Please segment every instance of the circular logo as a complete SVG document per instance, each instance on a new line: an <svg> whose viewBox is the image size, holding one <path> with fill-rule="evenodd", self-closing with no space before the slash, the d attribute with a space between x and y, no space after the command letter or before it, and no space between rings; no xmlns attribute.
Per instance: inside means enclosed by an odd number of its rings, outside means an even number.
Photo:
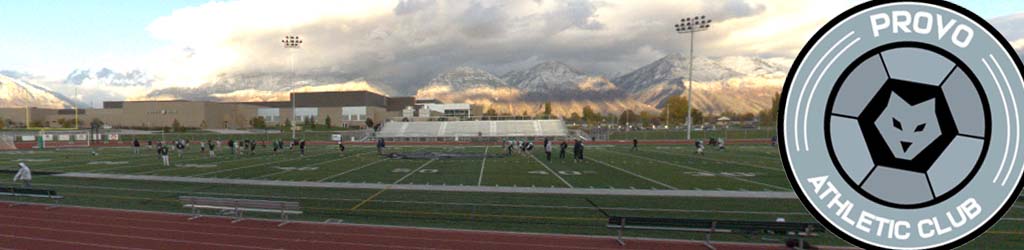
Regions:
<svg viewBox="0 0 1024 250"><path fill-rule="evenodd" d="M980 234L997 221L1015 201L1021 189L1024 161L1021 144L1021 119L1024 114L1024 80L1021 75L1022 63L1004 38L984 20L959 6L944 2L891 1L865 3L845 12L819 30L800 53L790 72L783 90L779 128L783 162L800 199L816 218L834 233L859 246L901 249L942 248L959 246Z"/></svg>

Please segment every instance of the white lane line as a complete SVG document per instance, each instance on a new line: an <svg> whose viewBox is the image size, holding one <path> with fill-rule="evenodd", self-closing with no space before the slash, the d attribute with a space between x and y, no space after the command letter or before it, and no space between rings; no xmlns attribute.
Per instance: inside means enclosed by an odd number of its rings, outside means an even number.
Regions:
<svg viewBox="0 0 1024 250"><path fill-rule="evenodd" d="M549 167L548 165L541 161L537 158L531 153L528 153L528 155L543 166L549 171L566 185L570 188L574 188L574 186L572 185L562 177L556 172Z"/></svg>
<svg viewBox="0 0 1024 250"><path fill-rule="evenodd" d="M23 228L47 231L56 232L73 233L93 235L109 238L113 237L118 238L122 238L142 240L146 240L170 242L193 245L204 245L220 247L233 248L264 249L273 250L273 248L258 247L230 244L225 244L210 242L206 242L186 240L181 240L166 238L160 238L140 236L135 236L120 234L103 233L90 231L85 231L62 229L40 227L20 225L12 225L9 224L5 225L0 225L0 227L6 227Z"/></svg>
<svg viewBox="0 0 1024 250"><path fill-rule="evenodd" d="M609 150L603 150L609 152L616 154L624 155L632 157L645 159L676 167L693 171L704 172L709 172L706 170L700 169L678 164L665 161L643 156L633 155L616 152ZM767 187L774 188L780 190L789 190L786 188L761 182L746 179L733 176L720 176L724 177L759 185Z"/></svg>
<svg viewBox="0 0 1024 250"><path fill-rule="evenodd" d="M487 155L489 147L485 147L484 157L481 164L480 172L478 180L478 186L482 185L482 181L484 174L485 166L487 158Z"/></svg>
<svg viewBox="0 0 1024 250"><path fill-rule="evenodd" d="M239 167L220 170L216 171L201 173L188 176L189 177L197 177L213 175L221 173L229 172L233 171L253 168L265 166L278 163L293 161L300 161L317 157L321 157L321 156L333 154L333 152L325 153L307 157L303 157L298 159L288 159L277 161L270 162L249 166L245 166Z"/></svg>
<svg viewBox="0 0 1024 250"><path fill-rule="evenodd" d="M678 190L678 188L672 186L644 176L638 174L612 165L596 159L592 158L589 159L600 164L620 171L634 176L648 181L652 183L657 184L670 189L674 190Z"/></svg>
<svg viewBox="0 0 1024 250"><path fill-rule="evenodd" d="M411 176L422 169L423 168L438 159L430 159L430 160L423 164L417 168L411 171L407 174L401 178L392 183L393 184L398 184L405 179Z"/></svg>
<svg viewBox="0 0 1024 250"><path fill-rule="evenodd" d="M387 160L391 158L384 158L355 168L344 171L340 173L323 178L317 181L318 182L322 182L339 177L348 173L356 171L376 164Z"/></svg>
<svg viewBox="0 0 1024 250"><path fill-rule="evenodd" d="M97 247L109 249L115 249L138 250L145 250L145 248L138 248L122 247L110 245L81 242L64 240L42 238L22 236L8 235L4 234L0 234L0 238L10 238L22 240L34 241L51 242L63 244L76 245L84 246Z"/></svg>

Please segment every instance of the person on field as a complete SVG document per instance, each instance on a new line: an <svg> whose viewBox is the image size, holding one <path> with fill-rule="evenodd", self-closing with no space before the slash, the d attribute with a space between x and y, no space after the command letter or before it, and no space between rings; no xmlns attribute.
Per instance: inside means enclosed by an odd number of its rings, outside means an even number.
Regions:
<svg viewBox="0 0 1024 250"><path fill-rule="evenodd" d="M726 149L725 146L725 138L718 138L717 142L718 146L718 150L720 151L724 151Z"/></svg>
<svg viewBox="0 0 1024 250"><path fill-rule="evenodd" d="M13 179L14 182L22 181L25 188L31 188L31 182L32 178L31 169L23 162L19 162L18 165L19 165L19 169Z"/></svg>
<svg viewBox="0 0 1024 250"><path fill-rule="evenodd" d="M638 140L635 138L633 138L632 143L633 141L633 145L631 150L634 151L638 151Z"/></svg>
<svg viewBox="0 0 1024 250"><path fill-rule="evenodd" d="M230 151L228 152L232 155L236 154L235 153L235 147L234 145L235 143L233 139L229 139L228 144L227 142Z"/></svg>
<svg viewBox="0 0 1024 250"><path fill-rule="evenodd" d="M566 150L568 147L567 141L563 140L560 145L560 149L559 158L563 161L566 156Z"/></svg>
<svg viewBox="0 0 1024 250"><path fill-rule="evenodd" d="M573 152L573 157L574 163L578 163L581 158L580 155L581 157L582 152L581 143L579 139L577 139L574 141Z"/></svg>
<svg viewBox="0 0 1024 250"><path fill-rule="evenodd" d="M306 141L304 139L299 142L300 153L300 157L303 157L305 154Z"/></svg>
<svg viewBox="0 0 1024 250"><path fill-rule="evenodd" d="M162 145L158 145L158 153L161 157L164 166L170 166L169 155L169 151L168 147Z"/></svg>
<svg viewBox="0 0 1024 250"><path fill-rule="evenodd" d="M547 138L545 138L544 143L544 148L546 156L547 161L549 162L551 161L552 147L552 142Z"/></svg>
<svg viewBox="0 0 1024 250"><path fill-rule="evenodd" d="M148 149L152 149L153 147L153 141L151 140L147 140L147 147Z"/></svg>
<svg viewBox="0 0 1024 250"><path fill-rule="evenodd" d="M772 147L776 147L778 144L778 137L777 135L773 135L770 140L771 140L771 145Z"/></svg>
<svg viewBox="0 0 1024 250"><path fill-rule="evenodd" d="M214 159L216 157L215 150L216 143L213 141L208 139L207 144L209 148L208 154L209 152L209 157L210 159Z"/></svg>
<svg viewBox="0 0 1024 250"><path fill-rule="evenodd" d="M377 142L376 146L378 153L378 155L383 155L383 150L384 150L386 146L385 142L383 138L379 138Z"/></svg>
<svg viewBox="0 0 1024 250"><path fill-rule="evenodd" d="M136 139L133 139L132 146L133 144L133 153L135 154L139 154L140 150L140 146L141 146L139 141L136 137Z"/></svg>
<svg viewBox="0 0 1024 250"><path fill-rule="evenodd" d="M514 141L510 140L508 141L507 152L507 156L511 156L513 152L513 147L514 149L515 145Z"/></svg>
<svg viewBox="0 0 1024 250"><path fill-rule="evenodd" d="M704 147L703 142L701 139L697 139L694 143L696 150L696 154L700 155L704 155Z"/></svg>
<svg viewBox="0 0 1024 250"><path fill-rule="evenodd" d="M345 147L341 139L340 141L339 139L338 144L339 150L339 154L340 156L344 156Z"/></svg>
<svg viewBox="0 0 1024 250"><path fill-rule="evenodd" d="M256 144L255 140L254 140L250 142L249 149L251 155L255 155Z"/></svg>
<svg viewBox="0 0 1024 250"><path fill-rule="evenodd" d="M177 140L175 146L176 149L178 154L178 157L182 157L183 152L185 147L184 142L183 140Z"/></svg>

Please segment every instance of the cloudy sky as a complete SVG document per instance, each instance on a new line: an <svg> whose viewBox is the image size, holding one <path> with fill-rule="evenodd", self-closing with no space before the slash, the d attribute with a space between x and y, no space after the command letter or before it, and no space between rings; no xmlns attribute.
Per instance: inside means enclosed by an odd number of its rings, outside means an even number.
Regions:
<svg viewBox="0 0 1024 250"><path fill-rule="evenodd" d="M152 88L200 86L219 75L246 74L286 74L292 70L314 74L340 75L389 87L406 95L441 71L459 66L474 66L499 74L549 60L559 60L592 74L610 76L625 73L670 53L683 52L685 37L674 33L672 26L680 17L704 15L715 20L711 30L697 34L698 56L736 56L793 57L814 31L829 19L861 1L765 0L686 1L675 0L647 1L585 0L440 1L428 0L378 1L234 1L218 2L196 1L0 1L0 26L4 35L0 48L0 70L22 71L39 76L42 84L57 84L75 69L110 68L121 71L138 69L159 78ZM1019 48L1024 48L1024 3L1014 0L993 1L955 1L991 21ZM300 35L304 40L302 49L291 51L282 48L280 40L285 35Z"/></svg>

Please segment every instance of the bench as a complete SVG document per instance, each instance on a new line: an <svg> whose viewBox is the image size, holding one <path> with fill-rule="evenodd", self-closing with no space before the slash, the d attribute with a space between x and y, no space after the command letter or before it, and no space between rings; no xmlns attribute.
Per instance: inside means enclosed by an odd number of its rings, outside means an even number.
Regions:
<svg viewBox="0 0 1024 250"><path fill-rule="evenodd" d="M705 233L704 245L710 249L716 249L711 243L711 234L716 233L727 233L753 235L774 235L795 236L798 241L798 248L803 249L806 245L803 237L813 237L824 231L823 227L817 223L789 222L759 221L723 220L705 219L683 219L609 216L607 227L618 230L618 241L620 245L625 245L623 238L623 229L679 231Z"/></svg>
<svg viewBox="0 0 1024 250"><path fill-rule="evenodd" d="M289 215L297 215L302 214L301 208L298 202L288 201L281 201L259 200L227 198L184 196L180 196L179 201L183 203L185 208L191 208L193 216L188 219L193 220L201 217L200 209L215 209L233 212L234 219L231 223L235 223L243 220L243 212L249 212L278 213L281 215L281 223L277 225L279 227L289 223Z"/></svg>
<svg viewBox="0 0 1024 250"><path fill-rule="evenodd" d="M40 189L27 188L9 187L0 187L0 196L24 197L35 198L46 198L55 201L53 205L46 207L46 209L50 209L55 208L59 206L60 202L64 197L57 194L56 190ZM11 207L21 205L17 203L13 203L8 206Z"/></svg>

